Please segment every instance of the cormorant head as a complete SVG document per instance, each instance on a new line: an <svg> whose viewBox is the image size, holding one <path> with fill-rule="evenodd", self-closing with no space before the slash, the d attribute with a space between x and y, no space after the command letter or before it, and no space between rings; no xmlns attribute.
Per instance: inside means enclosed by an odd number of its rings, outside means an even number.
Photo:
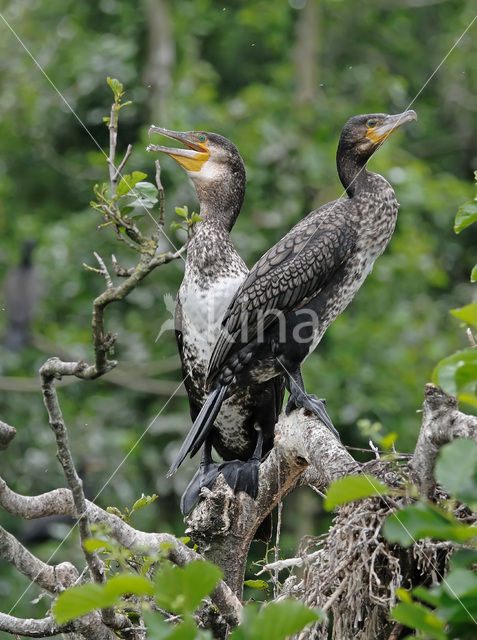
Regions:
<svg viewBox="0 0 477 640"><path fill-rule="evenodd" d="M201 216L206 205L217 210L230 211L230 219L229 224L233 225L240 209L245 192L246 179L243 161L237 148L230 140L218 134L202 131L178 132L151 125L148 133L158 133L180 142L187 148L168 147L152 144L147 147L147 151L159 151L167 154L175 160L185 169L195 185L201 205Z"/></svg>
<svg viewBox="0 0 477 640"><path fill-rule="evenodd" d="M222 178L235 172L244 172L242 159L236 146L228 139L218 134L202 131L181 132L173 131L152 125L149 130L149 134L158 133L182 143L187 148L173 148L152 144L147 147L147 151L159 151L167 154L179 163L186 170L193 181L212 180L216 178Z"/></svg>
<svg viewBox="0 0 477 640"><path fill-rule="evenodd" d="M411 109L402 113L391 115L380 113L354 116L348 120L342 131L339 144L339 150L347 154L352 154L362 162L366 162L385 140L397 129L404 124L413 120L417 120L417 113Z"/></svg>

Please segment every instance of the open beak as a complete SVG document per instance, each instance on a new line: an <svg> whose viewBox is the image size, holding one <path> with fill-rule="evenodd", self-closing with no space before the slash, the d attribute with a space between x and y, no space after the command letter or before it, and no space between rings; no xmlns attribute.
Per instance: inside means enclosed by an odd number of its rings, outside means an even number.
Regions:
<svg viewBox="0 0 477 640"><path fill-rule="evenodd" d="M373 129L368 131L366 135L376 144L384 142L393 132L406 123L417 119L417 113L413 110L409 110L399 114L387 116L381 124Z"/></svg>
<svg viewBox="0 0 477 640"><path fill-rule="evenodd" d="M186 148L173 148L152 144L147 147L147 151L162 152L167 154L175 160L188 171L200 171L205 162L209 159L210 153L207 147L207 143L202 143L197 140L197 134L186 132L178 132L152 125L149 130L148 135L152 133L158 133L174 140L181 142Z"/></svg>

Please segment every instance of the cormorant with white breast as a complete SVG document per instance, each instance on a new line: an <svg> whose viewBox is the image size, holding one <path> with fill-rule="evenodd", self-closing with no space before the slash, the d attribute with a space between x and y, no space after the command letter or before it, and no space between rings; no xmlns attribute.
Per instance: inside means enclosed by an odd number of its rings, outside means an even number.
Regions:
<svg viewBox="0 0 477 640"><path fill-rule="evenodd" d="M223 318L221 331L210 361L207 379L211 392L186 441L190 447L205 438L230 384L249 386L283 375L290 394L286 412L302 407L316 414L336 436L336 431L327 416L323 401L306 392L301 373L301 364L316 347L328 327L351 301L390 240L396 223L398 206L393 189L383 177L366 169L369 158L398 127L417 118L416 112L410 110L398 115L374 114L355 116L346 123L342 131L337 151L337 166L339 176L347 195L312 212L302 220L258 261L234 296Z"/></svg>
<svg viewBox="0 0 477 640"><path fill-rule="evenodd" d="M205 386L207 366L220 330L222 317L238 288L248 275L248 269L231 242L230 233L242 206L246 185L246 175L242 159L235 145L222 135L202 131L180 132L152 126L149 133L155 132L180 142L187 148L173 148L150 144L147 150L164 152L174 159L186 170L196 189L200 205L200 222L196 223L193 235L188 245L184 277L178 293L175 318L176 335L181 359L184 381L188 393L192 420L196 419L207 397ZM243 490L256 497L258 469L262 453L270 450L273 445L274 426L280 412L283 399L283 385L280 380L231 386L222 396L223 403L210 418L207 433L189 446L183 446L168 475L175 471L189 452L193 455L204 445L200 467L181 498L181 511L186 514L197 501L201 487L211 486L220 472L234 491ZM226 462L219 464L211 460L212 445Z"/></svg>

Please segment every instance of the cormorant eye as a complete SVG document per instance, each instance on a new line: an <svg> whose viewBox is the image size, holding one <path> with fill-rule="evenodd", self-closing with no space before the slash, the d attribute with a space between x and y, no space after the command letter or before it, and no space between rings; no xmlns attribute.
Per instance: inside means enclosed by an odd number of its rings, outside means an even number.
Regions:
<svg viewBox="0 0 477 640"><path fill-rule="evenodd" d="M373 119L369 119L367 122L367 126L371 128L375 127L377 123L377 120Z"/></svg>
<svg viewBox="0 0 477 640"><path fill-rule="evenodd" d="M198 138L200 142L205 142L206 140L206 136L203 134L199 135L199 138Z"/></svg>

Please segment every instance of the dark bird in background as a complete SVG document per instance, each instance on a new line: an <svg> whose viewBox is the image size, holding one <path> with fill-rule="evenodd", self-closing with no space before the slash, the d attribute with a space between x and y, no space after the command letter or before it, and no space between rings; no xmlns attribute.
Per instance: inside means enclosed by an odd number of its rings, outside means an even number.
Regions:
<svg viewBox="0 0 477 640"><path fill-rule="evenodd" d="M38 282L33 263L33 251L37 243L33 240L26 240L22 246L20 265L10 270L5 279L4 295L7 326L4 343L9 350L17 352L27 345L30 339L30 329L38 296Z"/></svg>
<svg viewBox="0 0 477 640"><path fill-rule="evenodd" d="M383 177L366 169L367 161L392 132L402 125L418 118L413 110L397 115L375 114L355 116L348 121L342 131L337 152L338 173L347 195L312 212L301 221L259 260L235 294L223 318L221 331L211 357L207 377L211 391L182 448L193 451L207 437L229 387L250 387L283 375L290 394L286 412L302 407L316 414L333 433L337 434L326 412L323 401L305 391L300 365L319 343L327 328L351 301L390 240L396 223L398 206L393 189Z"/></svg>
<svg viewBox="0 0 477 640"><path fill-rule="evenodd" d="M229 140L217 134L202 131L182 133L153 126L149 130L182 143L187 148L178 148L150 145L147 150L166 153L177 161L187 172L195 187L199 201L201 221L195 225L193 235L188 245L184 277L178 293L175 317L176 336L180 355L185 386L188 394L192 421L198 419L207 396L205 386L208 363L221 328L222 317L237 290L248 275L248 269L232 244L230 233L242 206L246 187L246 176L243 161L235 145ZM181 498L181 510L185 514L195 505L202 487L211 487L220 472L234 491L244 490L255 498L258 485L258 470L262 453L268 452L273 446L274 426L280 412L283 399L283 388L279 379L262 383L231 384L219 391L220 401L208 415L207 429L193 437L188 435L167 475L174 473L188 454L192 456L204 445L200 467ZM219 464L213 461L211 453L212 445L225 462Z"/></svg>

